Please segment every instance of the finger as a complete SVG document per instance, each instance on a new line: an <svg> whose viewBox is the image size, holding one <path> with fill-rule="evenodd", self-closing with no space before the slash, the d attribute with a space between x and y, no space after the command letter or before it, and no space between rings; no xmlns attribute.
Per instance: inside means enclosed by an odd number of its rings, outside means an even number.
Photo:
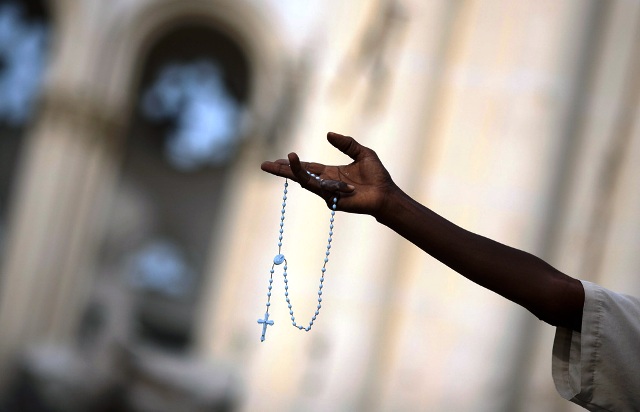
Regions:
<svg viewBox="0 0 640 412"><path fill-rule="evenodd" d="M354 160L360 160L364 153L366 148L358 143L356 140L351 137L332 132L328 132L327 137L328 141L335 147L342 152Z"/></svg>
<svg viewBox="0 0 640 412"><path fill-rule="evenodd" d="M324 190L332 192L337 192L350 193L356 190L354 186L341 181L333 180L321 180L320 187Z"/></svg>
<svg viewBox="0 0 640 412"><path fill-rule="evenodd" d="M301 168L306 171L319 175L325 170L326 166L323 164L312 162L308 162L300 161ZM283 164L289 167L290 161L287 159L281 159L274 161L277 163Z"/></svg>
<svg viewBox="0 0 640 412"><path fill-rule="evenodd" d="M288 156L291 171L294 176L296 181L304 188L311 190L315 189L315 185L310 183L311 177L302 166L297 154L292 152Z"/></svg>
<svg viewBox="0 0 640 412"><path fill-rule="evenodd" d="M289 165L289 161L285 159L281 159L274 162L266 161L261 164L261 169L264 171L274 175L295 180L296 179Z"/></svg>

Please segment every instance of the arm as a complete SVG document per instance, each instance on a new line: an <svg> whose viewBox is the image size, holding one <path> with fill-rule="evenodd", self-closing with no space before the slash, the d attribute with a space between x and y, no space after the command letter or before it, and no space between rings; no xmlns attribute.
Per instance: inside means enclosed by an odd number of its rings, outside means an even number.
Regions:
<svg viewBox="0 0 640 412"><path fill-rule="evenodd" d="M338 209L346 212L370 214L380 222L411 242L424 251L470 280L522 306L547 323L580 331L584 298L584 293L581 282L558 271L542 260L528 253L504 245L466 230L445 219L414 200L396 186L374 151L361 145L350 137L329 133L328 141L354 160L351 164L342 166L326 166L321 164L300 162L296 153L289 154L288 159L262 163L262 170L297 181L303 187L321 196L328 202L334 195L339 194ZM322 185L307 175L306 170L322 177Z"/></svg>

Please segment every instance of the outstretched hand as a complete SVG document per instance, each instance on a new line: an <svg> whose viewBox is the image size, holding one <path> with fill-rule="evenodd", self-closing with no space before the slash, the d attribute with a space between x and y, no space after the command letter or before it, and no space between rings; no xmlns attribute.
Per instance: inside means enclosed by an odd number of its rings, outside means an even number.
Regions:
<svg viewBox="0 0 640 412"><path fill-rule="evenodd" d="M337 166L330 166L317 163L301 162L296 153L290 153L287 159L280 159L273 162L269 161L262 163L261 167L263 171L298 182L304 188L320 196L330 207L333 197L338 196L337 210L355 213L368 214L376 217L384 210L389 194L397 188L387 171L374 151L360 144L354 138L331 132L327 134L328 141L339 150L351 158L353 162L347 165ZM309 175L306 171L322 178L317 180Z"/></svg>

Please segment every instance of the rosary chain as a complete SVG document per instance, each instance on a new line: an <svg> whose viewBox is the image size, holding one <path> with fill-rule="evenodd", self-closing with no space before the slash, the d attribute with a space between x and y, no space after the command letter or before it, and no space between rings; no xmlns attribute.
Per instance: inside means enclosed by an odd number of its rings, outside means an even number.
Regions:
<svg viewBox="0 0 640 412"><path fill-rule="evenodd" d="M258 323L263 324L263 329L261 341L264 341L264 337L267 325L273 325L273 321L268 319L273 284L273 275L275 271L275 266L284 263L283 270L285 297L291 318L292 325L300 330L310 331L317 317L322 306L322 291L325 278L326 269L329 259L333 233L335 214L338 198L336 197L332 198L331 214L329 228L329 235L327 243L323 265L321 269L321 274L319 286L317 294L318 296L316 309L307 326L298 325L296 322L293 307L289 295L289 289L287 275L287 261L282 252L282 242L284 234L284 224L286 208L286 203L288 191L288 180L285 179L280 220L280 225L278 243L278 253L275 257L271 267L269 281L267 297L265 318L258 320ZM307 171L310 176L320 182L322 179L314 174Z"/></svg>

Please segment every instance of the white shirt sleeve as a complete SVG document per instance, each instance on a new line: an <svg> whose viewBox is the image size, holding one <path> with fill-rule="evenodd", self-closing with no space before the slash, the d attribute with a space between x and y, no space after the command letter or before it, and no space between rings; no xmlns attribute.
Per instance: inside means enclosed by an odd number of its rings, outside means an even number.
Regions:
<svg viewBox="0 0 640 412"><path fill-rule="evenodd" d="M553 348L552 367L552 375L557 390L561 396L591 411L640 411L640 299L610 291L590 282L582 281L585 292L585 297L581 333L564 328L557 327Z"/></svg>

